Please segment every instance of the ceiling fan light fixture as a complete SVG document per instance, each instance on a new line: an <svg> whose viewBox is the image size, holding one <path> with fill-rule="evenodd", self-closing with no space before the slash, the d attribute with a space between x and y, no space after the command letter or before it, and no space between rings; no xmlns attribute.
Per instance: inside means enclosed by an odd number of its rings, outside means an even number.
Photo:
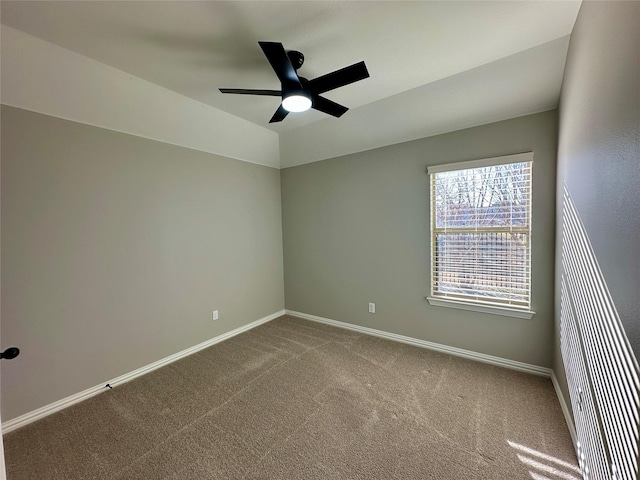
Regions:
<svg viewBox="0 0 640 480"><path fill-rule="evenodd" d="M290 112L303 112L310 109L312 105L311 99L307 96L298 92L287 96L283 99L282 104L283 108Z"/></svg>

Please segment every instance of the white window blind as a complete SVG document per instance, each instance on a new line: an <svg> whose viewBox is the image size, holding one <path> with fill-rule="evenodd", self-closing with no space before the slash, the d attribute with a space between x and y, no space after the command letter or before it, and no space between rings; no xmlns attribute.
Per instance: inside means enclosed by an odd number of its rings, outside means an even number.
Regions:
<svg viewBox="0 0 640 480"><path fill-rule="evenodd" d="M520 154L455 164L429 167L431 190L431 297L438 299L446 299L458 302L528 310L530 306L531 177L533 153Z"/></svg>

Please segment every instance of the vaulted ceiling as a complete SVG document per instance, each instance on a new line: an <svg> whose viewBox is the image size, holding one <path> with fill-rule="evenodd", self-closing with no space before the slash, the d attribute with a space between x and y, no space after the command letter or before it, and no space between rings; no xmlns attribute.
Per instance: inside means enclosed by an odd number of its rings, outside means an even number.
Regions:
<svg viewBox="0 0 640 480"><path fill-rule="evenodd" d="M462 2L334 1L284 2L262 1L193 2L187 1L2 1L2 23L281 134L281 140L295 144L298 138L311 138L316 130L321 140L337 130L368 136L390 135L389 143L555 108L558 101L568 42L581 1L480 1ZM259 47L258 40L282 42L286 48L302 51L306 59L299 73L309 79L362 60L366 62L371 78L328 92L325 96L352 109L338 120L315 111L289 115L282 123L267 123L280 102L278 98L220 94L219 87L280 89L279 82Z"/></svg>

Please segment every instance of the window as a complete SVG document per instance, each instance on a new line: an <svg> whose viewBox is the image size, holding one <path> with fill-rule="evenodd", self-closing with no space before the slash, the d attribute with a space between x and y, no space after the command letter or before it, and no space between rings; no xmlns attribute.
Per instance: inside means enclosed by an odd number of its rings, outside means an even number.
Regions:
<svg viewBox="0 0 640 480"><path fill-rule="evenodd" d="M431 304L469 309L531 319L530 300L531 178L533 152L521 154L439 166L429 167L431 191L431 296L427 298Z"/></svg>

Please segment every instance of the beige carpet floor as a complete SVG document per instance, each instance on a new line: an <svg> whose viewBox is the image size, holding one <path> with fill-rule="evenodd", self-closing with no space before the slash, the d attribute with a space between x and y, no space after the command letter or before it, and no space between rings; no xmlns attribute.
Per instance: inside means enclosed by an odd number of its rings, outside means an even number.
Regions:
<svg viewBox="0 0 640 480"><path fill-rule="evenodd" d="M572 480L581 478L565 421L549 379L491 366L308 321L284 316L4 436L9 480L90 479L496 479Z"/></svg>

